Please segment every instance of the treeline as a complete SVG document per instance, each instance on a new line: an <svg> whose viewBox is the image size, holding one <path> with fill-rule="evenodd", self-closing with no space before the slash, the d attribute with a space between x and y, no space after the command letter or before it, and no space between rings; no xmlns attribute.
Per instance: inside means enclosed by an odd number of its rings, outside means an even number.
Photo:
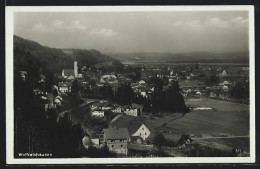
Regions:
<svg viewBox="0 0 260 169"><path fill-rule="evenodd" d="M82 144L81 140L83 136L83 131L79 125L72 125L72 123L65 118L61 118L57 123L57 114L56 110L49 109L48 111L45 111L42 105L45 103L39 98L41 97L33 94L32 86L32 82L28 79L24 81L21 77L19 73L15 71L14 78L14 115L15 119L14 138L14 156L19 158L19 153L36 153L51 154L53 155L48 157L81 157L80 151Z"/></svg>

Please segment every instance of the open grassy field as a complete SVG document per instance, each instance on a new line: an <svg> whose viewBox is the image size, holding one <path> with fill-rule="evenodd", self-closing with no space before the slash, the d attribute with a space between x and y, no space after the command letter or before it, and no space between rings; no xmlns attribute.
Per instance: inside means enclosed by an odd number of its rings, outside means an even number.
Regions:
<svg viewBox="0 0 260 169"><path fill-rule="evenodd" d="M159 131L165 133L170 133L168 132L183 134L192 134L196 138L206 138L202 141L216 142L218 144L222 144L230 147L242 147L246 150L249 150L249 140L247 136L249 136L249 106L230 103L207 99L198 99L194 100L190 100L186 101L186 106L211 107L214 109L210 111L193 111L189 113L182 117L176 118L176 114L170 114L163 117L145 118L144 120L147 126L152 132ZM238 136L244 136L242 137L236 137ZM215 136L217 139L213 139Z"/></svg>

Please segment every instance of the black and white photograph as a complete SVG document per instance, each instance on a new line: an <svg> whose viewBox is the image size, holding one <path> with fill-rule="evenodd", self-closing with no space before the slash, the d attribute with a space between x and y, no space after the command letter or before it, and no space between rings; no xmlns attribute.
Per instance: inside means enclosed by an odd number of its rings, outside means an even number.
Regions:
<svg viewBox="0 0 260 169"><path fill-rule="evenodd" d="M255 126L254 25L254 6L124 6L60 7L7 7L6 42L6 99L6 120L7 164L76 164L127 163L212 163L233 162L251 163L255 161Z"/></svg>

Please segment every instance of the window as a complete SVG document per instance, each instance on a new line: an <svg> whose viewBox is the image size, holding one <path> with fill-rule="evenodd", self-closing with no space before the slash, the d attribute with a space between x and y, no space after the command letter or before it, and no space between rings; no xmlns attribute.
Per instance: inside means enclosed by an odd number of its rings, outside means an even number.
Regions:
<svg viewBox="0 0 260 169"><path fill-rule="evenodd" d="M141 132L140 135L141 137Z"/></svg>
<svg viewBox="0 0 260 169"><path fill-rule="evenodd" d="M114 148L114 145L110 146L113 148Z"/></svg>
<svg viewBox="0 0 260 169"><path fill-rule="evenodd" d="M141 129L144 130L144 128Z"/></svg>
<svg viewBox="0 0 260 169"><path fill-rule="evenodd" d="M123 147L123 145L120 146Z"/></svg>
<svg viewBox="0 0 260 169"><path fill-rule="evenodd" d="M145 134L146 136L146 133Z"/></svg>

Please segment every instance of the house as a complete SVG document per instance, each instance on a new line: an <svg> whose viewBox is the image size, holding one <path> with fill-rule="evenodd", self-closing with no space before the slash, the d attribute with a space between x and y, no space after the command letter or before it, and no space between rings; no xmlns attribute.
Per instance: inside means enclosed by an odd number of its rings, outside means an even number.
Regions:
<svg viewBox="0 0 260 169"><path fill-rule="evenodd" d="M78 78L78 65L77 61L74 61L74 69L63 69L62 72L62 77L66 79L73 79Z"/></svg>
<svg viewBox="0 0 260 169"><path fill-rule="evenodd" d="M126 115L134 116L138 117L136 116L140 116L140 113L137 108L131 107L127 108L126 108L124 112Z"/></svg>
<svg viewBox="0 0 260 169"><path fill-rule="evenodd" d="M135 140L136 137L139 137L144 141L148 138L151 133L150 131L144 123L139 118L132 116L122 115L124 116L121 116L117 119L111 123L112 128L113 127L122 128L127 128L131 137L131 139ZM135 138L132 138L133 137Z"/></svg>
<svg viewBox="0 0 260 169"><path fill-rule="evenodd" d="M140 86L141 85L144 85L146 83L144 82L146 81L143 80L139 81Z"/></svg>
<svg viewBox="0 0 260 169"><path fill-rule="evenodd" d="M62 77L66 79L74 79L75 75L74 77L74 70L72 69L62 69Z"/></svg>
<svg viewBox="0 0 260 169"><path fill-rule="evenodd" d="M46 98L47 96L48 108L55 109L56 108L56 104L54 102L54 97L52 93L47 93L47 94Z"/></svg>
<svg viewBox="0 0 260 169"><path fill-rule="evenodd" d="M118 83L117 77L114 75L103 75L102 77L101 75L100 82L103 83L107 83L111 84Z"/></svg>
<svg viewBox="0 0 260 169"><path fill-rule="evenodd" d="M96 111L92 111L91 114L92 116L99 117L104 117L104 111L102 110L94 110Z"/></svg>
<svg viewBox="0 0 260 169"><path fill-rule="evenodd" d="M142 123L143 124L138 124L138 123L136 124L131 125L133 126L129 126L129 131L133 137L138 136L142 138L143 140L147 140L146 139L150 134L151 133L149 129Z"/></svg>
<svg viewBox="0 0 260 169"><path fill-rule="evenodd" d="M228 92L229 89L227 85L223 85L225 86L222 86L222 90L225 92Z"/></svg>
<svg viewBox="0 0 260 169"><path fill-rule="evenodd" d="M132 104L132 105L126 108L125 109L124 113L127 115L133 116L138 117L136 116L141 116L142 115L143 107L142 105L134 104Z"/></svg>
<svg viewBox="0 0 260 169"><path fill-rule="evenodd" d="M114 113L122 113L123 112L123 108L119 106L115 108L111 111Z"/></svg>
<svg viewBox="0 0 260 169"><path fill-rule="evenodd" d="M70 82L66 82L62 83L64 82L59 82L58 85L59 91L64 92L62 93L71 92L72 83Z"/></svg>
<svg viewBox="0 0 260 169"><path fill-rule="evenodd" d="M26 80L27 72L28 71L19 71L21 76L24 81Z"/></svg>
<svg viewBox="0 0 260 169"><path fill-rule="evenodd" d="M56 96L58 97L55 97L54 102L57 106L61 106L62 104L62 100L63 100L60 96Z"/></svg>
<svg viewBox="0 0 260 169"><path fill-rule="evenodd" d="M95 102L91 103L91 107L90 105L91 111L99 109L105 110L109 110L113 108L108 106L110 105L110 103L106 101L107 102L103 102L99 101L101 102Z"/></svg>
<svg viewBox="0 0 260 169"><path fill-rule="evenodd" d="M42 92L40 89L36 88L37 89L33 89L33 93L36 95L40 95Z"/></svg>
<svg viewBox="0 0 260 169"><path fill-rule="evenodd" d="M125 155L129 154L128 153L128 146L127 148L128 143L130 140L130 136L127 128L106 128L108 129L103 129L102 134L103 137L102 142L108 146L109 150L118 154Z"/></svg>
<svg viewBox="0 0 260 169"><path fill-rule="evenodd" d="M210 92L210 97L217 97L217 94L213 92Z"/></svg>
<svg viewBox="0 0 260 169"><path fill-rule="evenodd" d="M142 90L140 93L142 97L147 97L147 95L146 91Z"/></svg>
<svg viewBox="0 0 260 169"><path fill-rule="evenodd" d="M220 73L219 74L220 77L224 77L227 76L227 72L224 70Z"/></svg>

